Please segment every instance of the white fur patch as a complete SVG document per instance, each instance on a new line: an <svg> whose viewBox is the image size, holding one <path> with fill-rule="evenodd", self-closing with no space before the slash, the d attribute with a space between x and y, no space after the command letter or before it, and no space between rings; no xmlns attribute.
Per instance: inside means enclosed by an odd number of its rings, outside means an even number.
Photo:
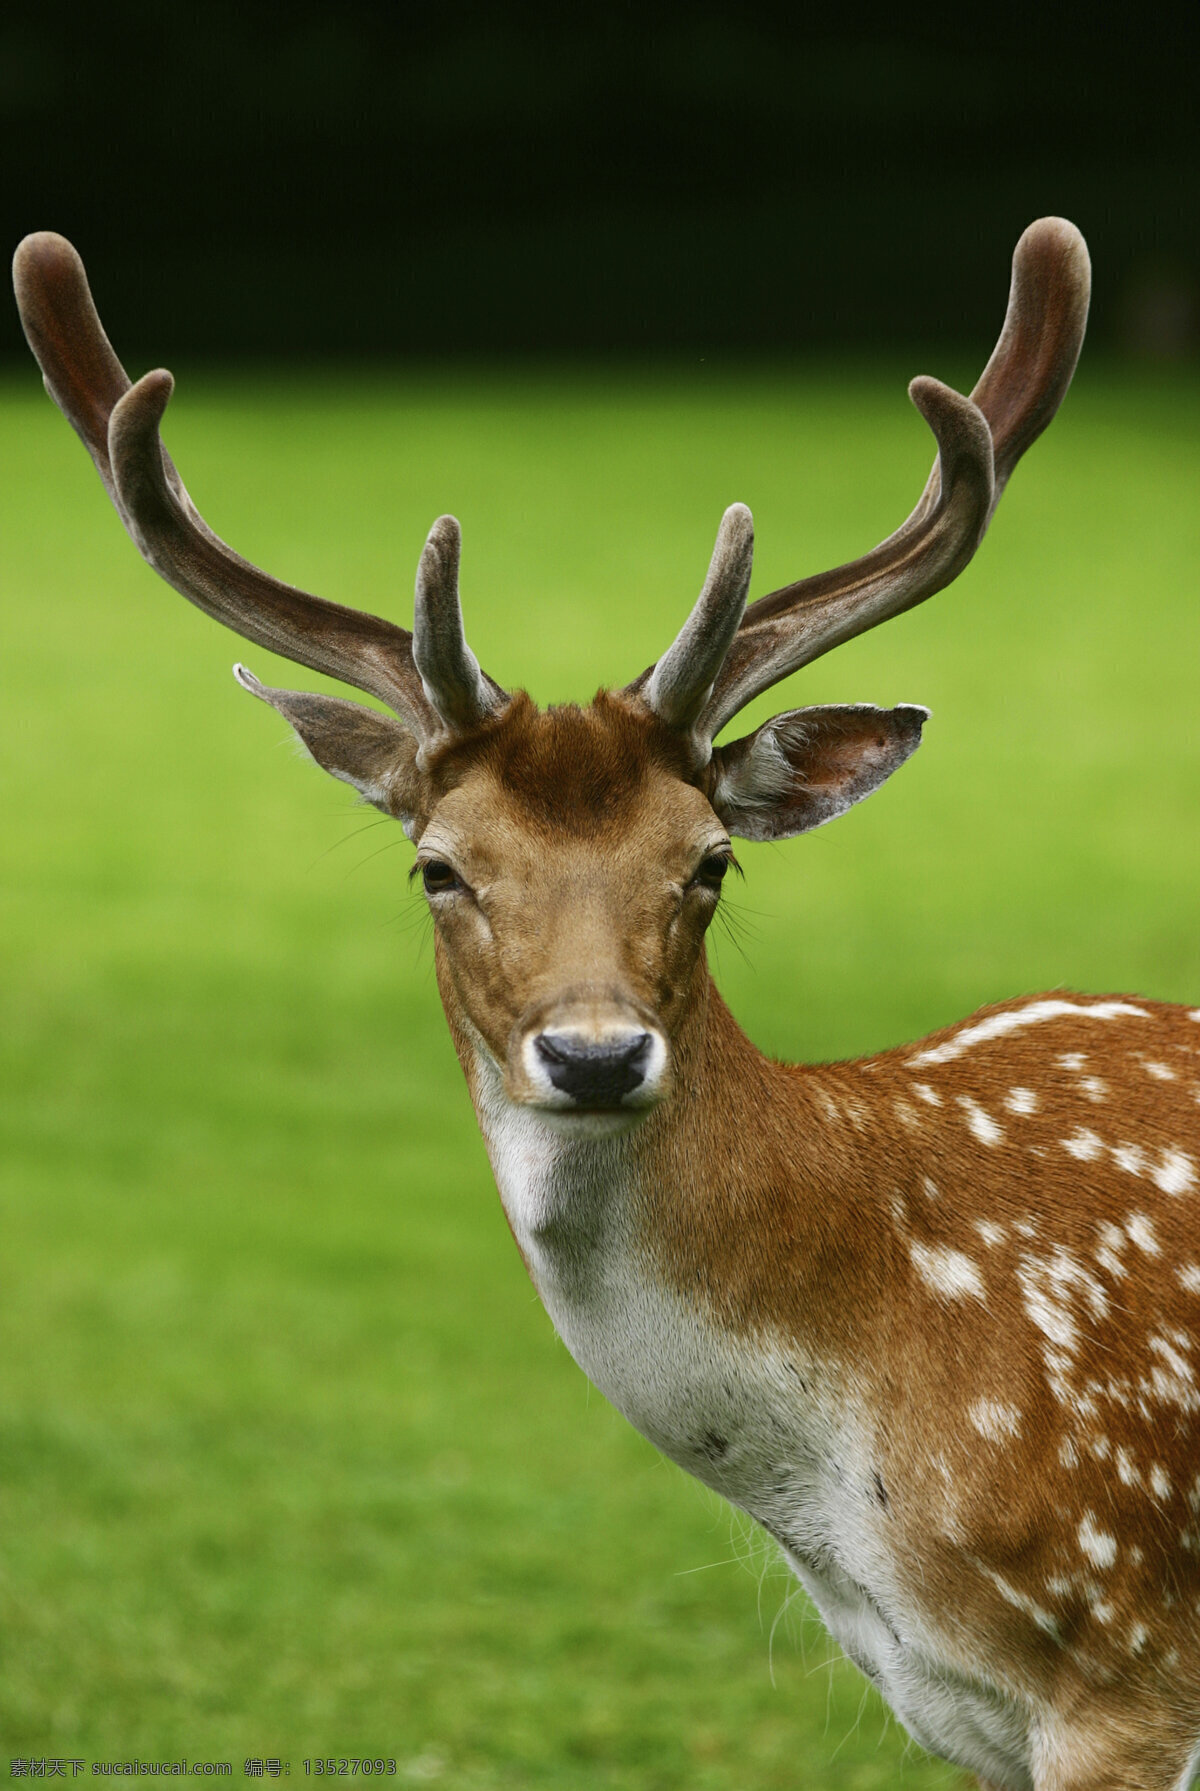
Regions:
<svg viewBox="0 0 1200 1791"><path fill-rule="evenodd" d="M1129 1271L1121 1258L1127 1244L1126 1235L1121 1229L1107 1221L1102 1221L1098 1227L1100 1245L1096 1252L1096 1260L1116 1279L1124 1278Z"/></svg>
<svg viewBox="0 0 1200 1791"><path fill-rule="evenodd" d="M1177 1148L1163 1150L1159 1166L1152 1171L1152 1179L1163 1192L1173 1195L1183 1194L1195 1186L1196 1181L1195 1166L1192 1158Z"/></svg>
<svg viewBox="0 0 1200 1791"><path fill-rule="evenodd" d="M1110 1020L1122 1017L1149 1017L1145 1010L1128 1003L1113 1001L1084 1004L1050 997L1021 1009L996 1014L962 1029L946 1042L916 1055L909 1061L914 1064L933 1064L953 1061L975 1045L1005 1037L1026 1027L1069 1016L1077 1016L1095 1020Z"/></svg>
<svg viewBox="0 0 1200 1791"><path fill-rule="evenodd" d="M1172 1081L1176 1079L1176 1072L1169 1066L1159 1061L1153 1060L1143 1060L1143 1066L1147 1074L1156 1080L1165 1081Z"/></svg>
<svg viewBox="0 0 1200 1791"><path fill-rule="evenodd" d="M970 1096L957 1096L958 1103L966 1115L968 1128L979 1141L989 1146L995 1146L1003 1140L1004 1132L997 1122L976 1102Z"/></svg>
<svg viewBox="0 0 1200 1791"><path fill-rule="evenodd" d="M1077 1351L1080 1341L1080 1304L1094 1322L1108 1318L1109 1300L1101 1282L1066 1250L1058 1247L1047 1257L1024 1256L1016 1273L1026 1312L1033 1323L1056 1348L1054 1361L1051 1365L1052 1379L1061 1378L1063 1365L1056 1352L1063 1351L1069 1359Z"/></svg>
<svg viewBox="0 0 1200 1791"><path fill-rule="evenodd" d="M1118 1551L1116 1538L1099 1527L1093 1514L1089 1511L1085 1515L1078 1528L1078 1538L1080 1547L1089 1560L1097 1567L1103 1569L1111 1568L1115 1563Z"/></svg>
<svg viewBox="0 0 1200 1791"><path fill-rule="evenodd" d="M1021 1413L1017 1408L1005 1402L983 1398L973 1402L968 1408L968 1418L975 1430L988 1441L999 1443L1019 1436L1021 1428Z"/></svg>
<svg viewBox="0 0 1200 1791"><path fill-rule="evenodd" d="M1094 1161L1102 1155L1104 1148L1103 1142L1096 1133L1086 1128L1080 1127L1068 1138L1062 1140L1062 1148L1080 1161Z"/></svg>
<svg viewBox="0 0 1200 1791"><path fill-rule="evenodd" d="M1152 1257L1161 1254L1161 1247L1157 1239L1151 1220L1144 1214L1131 1214L1125 1221L1125 1230L1131 1242L1144 1254Z"/></svg>
<svg viewBox="0 0 1200 1791"><path fill-rule="evenodd" d="M939 1246L926 1246L914 1241L910 1246L910 1257L918 1273L930 1289L950 1299L960 1299L969 1296L983 1301L986 1297L985 1285L976 1263L962 1252Z"/></svg>

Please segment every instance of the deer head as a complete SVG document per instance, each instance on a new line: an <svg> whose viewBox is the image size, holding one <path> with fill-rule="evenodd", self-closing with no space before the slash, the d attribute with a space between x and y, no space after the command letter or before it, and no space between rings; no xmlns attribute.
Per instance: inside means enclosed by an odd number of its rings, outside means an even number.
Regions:
<svg viewBox="0 0 1200 1791"><path fill-rule="evenodd" d="M174 382L160 369L131 384L105 337L76 251L52 232L27 237L15 255L15 283L23 324L51 395L80 435L137 549L173 588L243 637L382 700L392 715L335 697L269 688L237 665L238 682L286 718L317 762L405 827L434 917L439 983L458 1044L490 1065L509 1100L574 1130L628 1127L669 1095L706 982L704 942L732 856L731 838L781 839L826 823L872 792L916 750L927 711L918 707L826 706L788 710L744 737L715 746L716 735L755 696L843 641L926 599L954 579L975 552L1017 459L1051 420L1070 383L1086 322L1089 268L1082 237L1065 220L1043 219L1026 230L1016 249L1008 314L996 349L970 398L923 377L909 391L937 440L937 459L916 507L898 530L861 559L770 593L747 607L754 539L750 511L736 503L724 514L704 586L677 638L655 663L620 691L601 692L589 707L538 710L523 692L507 693L481 669L464 636L458 586L460 529L449 515L434 523L417 568L413 632L273 580L223 544L199 515L158 435Z"/></svg>

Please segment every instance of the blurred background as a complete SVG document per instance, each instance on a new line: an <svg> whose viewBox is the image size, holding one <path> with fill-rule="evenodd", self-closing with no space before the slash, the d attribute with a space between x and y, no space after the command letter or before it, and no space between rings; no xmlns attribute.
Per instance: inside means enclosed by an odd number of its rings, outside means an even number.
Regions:
<svg viewBox="0 0 1200 1791"><path fill-rule="evenodd" d="M1071 215L1088 236L1097 270L1094 324L1073 393L1015 478L978 559L950 592L821 661L738 718L737 731L801 701L926 701L935 713L920 755L878 798L805 841L740 849L748 874L712 937L715 974L750 1035L776 1055L821 1059L887 1048L1006 995L1060 985L1200 1001L1200 804L1196 117L1185 37L1168 12L1081 37L1043 6L988 19L699 6L647 8L151 7L6 7L0 25L0 202L10 239L50 226L77 242L111 337L133 371L166 361L181 378L164 433L207 520L244 554L314 591L406 620L419 545L442 510L462 517L467 631L488 670L543 701L580 700L656 658L698 589L723 506L746 499L759 525L755 594L863 551L902 520L925 479L931 448L903 387L920 370L970 387L1000 328L1014 240L1042 212ZM44 398L11 309L0 314L0 645L4 822L0 869L0 1766L11 1757L254 1759L384 1756L402 1784L681 1791L948 1786L832 1652L766 1543L645 1445L589 1388L553 1336L509 1239L436 999L428 927L402 835L295 756L280 723L228 676L241 647L140 565L72 432ZM268 682L321 682L254 649L248 662Z"/></svg>
<svg viewBox="0 0 1200 1791"><path fill-rule="evenodd" d="M418 6L358 0L275 9L223 0L200 6L35 6L10 0L0 24L0 121L7 239L51 225L79 242L139 352L167 327L175 356L306 358L734 353L972 342L994 323L996 250L1036 214L1059 210L1080 222L1102 267L1094 339L1109 346L1172 354L1196 341L1197 119L1183 8L1155 8L1114 28L1024 0L982 25L971 9L684 3Z"/></svg>

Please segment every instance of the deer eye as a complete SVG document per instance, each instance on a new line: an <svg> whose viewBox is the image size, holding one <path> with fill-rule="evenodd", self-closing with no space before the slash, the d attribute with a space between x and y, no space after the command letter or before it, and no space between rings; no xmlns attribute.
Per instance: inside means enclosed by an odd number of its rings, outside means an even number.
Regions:
<svg viewBox="0 0 1200 1791"><path fill-rule="evenodd" d="M702 860L692 880L693 885L715 890L719 888L732 862L732 856L726 853L715 853L707 856Z"/></svg>
<svg viewBox="0 0 1200 1791"><path fill-rule="evenodd" d="M420 869L425 892L430 895L448 893L461 887L461 882L454 870L447 862L436 860L422 862Z"/></svg>

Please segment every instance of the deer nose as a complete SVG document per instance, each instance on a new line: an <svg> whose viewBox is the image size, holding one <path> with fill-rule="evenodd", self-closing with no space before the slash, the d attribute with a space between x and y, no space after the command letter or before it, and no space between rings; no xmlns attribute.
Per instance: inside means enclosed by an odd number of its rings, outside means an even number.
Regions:
<svg viewBox="0 0 1200 1791"><path fill-rule="evenodd" d="M543 1032L534 1039L534 1047L551 1083L582 1107L616 1107L645 1081L652 1040L649 1032L638 1031L598 1042L567 1032Z"/></svg>

